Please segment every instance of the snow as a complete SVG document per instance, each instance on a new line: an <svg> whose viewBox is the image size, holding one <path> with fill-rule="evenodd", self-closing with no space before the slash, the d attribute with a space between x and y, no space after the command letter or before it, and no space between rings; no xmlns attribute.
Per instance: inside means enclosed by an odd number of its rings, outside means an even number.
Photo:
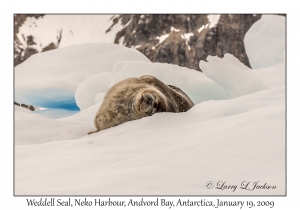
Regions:
<svg viewBox="0 0 300 210"><path fill-rule="evenodd" d="M15 111L15 130L16 128L15 137L15 146L22 145L34 145L43 143L48 142L62 141L79 138L85 134L84 127L87 131L90 126L79 123L73 122L61 122L54 119L49 119L37 114L26 112Z"/></svg>
<svg viewBox="0 0 300 210"><path fill-rule="evenodd" d="M28 100L28 94L19 94L33 89L31 97L45 103L41 95L62 104L70 96L63 91L71 91L76 105L81 108L75 114L58 119L51 119L37 113L15 108L15 195L22 195L285 195L285 189L285 66L283 62L251 70L228 53L222 58L210 56L206 62L200 61L201 72L170 64L152 63L137 51L117 45L85 44L54 50L32 57L16 68L16 96ZM95 129L93 120L107 89L120 80L131 77L138 77L147 74L151 74L166 83L180 87L194 101L195 106L186 113L158 113L152 116L129 122L90 135L86 134ZM275 190L243 190L238 187L235 192L215 189L206 189L205 184L209 181L215 182L224 181L230 185L240 185L244 180L252 182L258 181L262 184L277 185ZM55 113L51 116L59 115L59 111L51 108L42 111ZM45 92L44 88L62 90ZM24 89L17 89L20 84ZM67 115L71 110L65 110Z"/></svg>
<svg viewBox="0 0 300 210"><path fill-rule="evenodd" d="M193 33L183 33L185 34L181 34L181 38L185 40L186 45L188 46L188 50L190 50L190 45L189 47L188 41L189 41L191 36L195 36L194 35Z"/></svg>
<svg viewBox="0 0 300 210"><path fill-rule="evenodd" d="M187 40L185 41L189 41L191 36L195 36L194 35L193 33L185 33L181 35L181 38Z"/></svg>
<svg viewBox="0 0 300 210"><path fill-rule="evenodd" d="M171 26L171 31L179 32L181 30L173 27L172 27Z"/></svg>
<svg viewBox="0 0 300 210"><path fill-rule="evenodd" d="M203 25L197 30L199 34L205 27L206 29L206 25Z"/></svg>
<svg viewBox="0 0 300 210"><path fill-rule="evenodd" d="M228 94L230 98L234 98L253 93L258 91L265 90L269 88L267 84L257 75L251 69L247 67L231 54L225 54L223 59L216 56L208 56L207 61L209 62L200 61L200 67L206 76L210 78L222 87Z"/></svg>
<svg viewBox="0 0 300 210"><path fill-rule="evenodd" d="M27 46L28 35L29 36L33 36L33 41L36 43L31 46L31 47L36 49L40 52L41 52L43 48L47 46L53 42L56 44L57 42L57 38L59 35L60 31L60 27L56 24L49 24L49 18L58 22L55 16L44 16L46 17L41 17L37 19L33 17L27 17L25 21L21 26L18 33L17 32L17 36L19 40L23 46Z"/></svg>
<svg viewBox="0 0 300 210"><path fill-rule="evenodd" d="M119 44L122 45L124 44L124 36L122 36L119 40Z"/></svg>
<svg viewBox="0 0 300 210"><path fill-rule="evenodd" d="M73 110L78 109L75 99L75 93L78 87L86 78L95 74L113 71L112 70L114 63L119 60L140 60L150 62L143 54L134 49L126 48L117 44L97 43L90 44L75 45L62 48L33 55L25 62L15 67L15 101L22 103L45 108L61 108Z"/></svg>
<svg viewBox="0 0 300 210"><path fill-rule="evenodd" d="M269 87L277 87L281 85L281 84L285 84L285 72L281 70L285 69L285 63L281 63L270 67L269 67L261 69L257 69L253 70L253 72L260 76L265 82Z"/></svg>
<svg viewBox="0 0 300 210"><path fill-rule="evenodd" d="M15 112L16 111L26 112L30 112L32 111L28 109L20 106L14 105Z"/></svg>
<svg viewBox="0 0 300 210"><path fill-rule="evenodd" d="M219 20L220 16L221 15L209 15L207 16L209 23L209 28L211 28L215 27Z"/></svg>
<svg viewBox="0 0 300 210"><path fill-rule="evenodd" d="M75 110L61 109L45 109L43 110L38 110L33 112L33 113L41 115L48 118L55 119L67 117L75 114L79 112L79 110Z"/></svg>
<svg viewBox="0 0 300 210"><path fill-rule="evenodd" d="M285 54L285 34L286 30L285 25L285 17L277 15L262 15L261 19L254 23L248 31L245 36L244 40L246 53L247 53L251 67L255 69L260 68L266 67L278 64L284 62Z"/></svg>
<svg viewBox="0 0 300 210"><path fill-rule="evenodd" d="M40 53L43 48L47 46L51 43L58 44L58 38L61 30L62 36L59 46L60 48L63 47L76 44L92 43L103 42L110 43L114 43L115 36L117 32L121 30L124 26L121 25L120 22L114 25L110 31L106 33L106 30L109 29L113 22L111 19L114 15L46 15L37 19L31 17L27 17L26 20L19 29L17 36L23 45L23 46L27 46L27 36L32 35L36 44L35 44L30 47L37 49ZM21 37L24 36L25 40Z"/></svg>
<svg viewBox="0 0 300 210"><path fill-rule="evenodd" d="M170 34L165 34L159 37L158 36L155 38L159 39L159 43L158 44L162 43L165 39L169 37Z"/></svg>

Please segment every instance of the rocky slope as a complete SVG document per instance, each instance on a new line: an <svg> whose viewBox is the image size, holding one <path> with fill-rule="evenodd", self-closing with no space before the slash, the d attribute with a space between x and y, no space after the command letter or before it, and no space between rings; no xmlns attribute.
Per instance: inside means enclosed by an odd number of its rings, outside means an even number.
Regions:
<svg viewBox="0 0 300 210"><path fill-rule="evenodd" d="M103 24L103 30L107 34L114 37L114 43L121 44L127 47L135 48L147 56L153 62L171 63L193 69L199 70L199 60L206 60L207 55L216 55L222 58L225 53L232 54L245 64L250 67L249 61L246 54L243 41L246 32L251 27L253 23L260 19L261 15L249 15L245 14L239 15L218 15L190 14L186 15L182 14L174 14L170 15L164 14L138 15L140 14L128 15L115 15L110 18L109 28ZM57 36L52 38L54 40L48 43L47 46L34 47L40 42L36 40L42 37L36 37L29 32L20 34L19 29L26 20L26 18L31 18L31 24L27 24L26 27L37 27L32 18L38 20L42 19L45 15L15 15L15 33L14 37L15 43L15 55L14 60L16 65L24 61L31 55L36 53L53 49L60 47L60 41L62 38L62 33L66 28L57 29ZM88 37L93 31L93 26L88 29L84 28L84 24L82 24L84 35L82 31L80 37ZM71 35L75 34L71 24L67 30L70 30ZM112 32L113 28L117 28L117 32ZM83 15L78 17L86 18ZM72 42L67 43L72 45Z"/></svg>
<svg viewBox="0 0 300 210"><path fill-rule="evenodd" d="M19 29L24 23L28 17L33 18L37 20L42 18L45 15L41 14L24 14L20 15L14 15L14 66L15 66L21 63L31 56L31 55L35 54L39 52L47 51L53 49L55 49L59 47L60 37L59 37L48 45L43 47L39 50L34 47L35 43L35 37L30 34L26 35L26 36L22 33L20 37L16 36L19 34ZM36 27L36 25L30 25L30 27ZM20 40L23 39L22 41Z"/></svg>
<svg viewBox="0 0 300 210"><path fill-rule="evenodd" d="M122 22L123 25L127 25L116 36L115 43L119 43L129 47L134 47L148 57L151 61L155 62L172 63L190 68L199 70L199 60L206 60L207 55L216 55L222 58L225 53L232 54L245 64L250 67L249 61L246 54L243 41L246 32L251 27L253 23L260 19L261 15L122 15L115 18ZM209 19L215 19L215 24L211 24L214 20Z"/></svg>

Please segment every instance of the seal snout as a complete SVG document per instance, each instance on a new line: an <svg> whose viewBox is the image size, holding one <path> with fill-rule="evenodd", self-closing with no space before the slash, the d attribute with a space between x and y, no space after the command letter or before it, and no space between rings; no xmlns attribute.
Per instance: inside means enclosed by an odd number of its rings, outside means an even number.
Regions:
<svg viewBox="0 0 300 210"><path fill-rule="evenodd" d="M142 111L149 115L155 114L153 112L153 107L155 100L154 96L148 93L144 93L141 97L140 99L140 103L139 105L140 111Z"/></svg>

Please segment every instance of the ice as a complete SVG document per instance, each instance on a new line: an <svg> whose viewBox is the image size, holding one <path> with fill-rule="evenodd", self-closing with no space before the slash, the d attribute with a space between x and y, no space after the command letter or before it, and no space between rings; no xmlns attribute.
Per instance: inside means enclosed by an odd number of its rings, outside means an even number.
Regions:
<svg viewBox="0 0 300 210"><path fill-rule="evenodd" d="M111 72L105 72L90 76L83 81L78 87L75 93L76 105L82 110L102 101L105 94L109 87L122 80L132 77L139 77L143 75L153 75L167 84L171 84L177 86L187 93L196 104L208 100L220 100L234 98L269 88L268 83L262 80L256 73L257 72L250 69L233 56L226 53L223 59L216 57L208 56L208 62L201 61L200 66L204 73L175 65L162 63L154 63L142 61L116 61L113 66ZM278 69L282 76L284 75L284 69L282 65ZM272 72L271 75L267 76L267 78L272 78ZM282 79L282 77L276 77ZM75 104L74 100L72 103Z"/></svg>
<svg viewBox="0 0 300 210"><path fill-rule="evenodd" d="M119 60L139 60L147 62L150 62L145 56L136 50L114 44L98 43L88 44L75 45L62 48L33 55L23 63L15 67L15 101L22 103L40 107L51 108L61 108L73 110L79 109L75 100L75 92L80 84L88 77L97 74L107 72L111 72L115 62Z"/></svg>
<svg viewBox="0 0 300 210"><path fill-rule="evenodd" d="M81 84L76 92L76 101L81 110L101 101L102 100L107 89L122 80L133 77L139 77L145 75L151 75L159 79L165 83L177 86L187 93L194 103L198 103L209 100L215 100L228 99L228 93L216 83L199 71L189 69L184 67L180 67L176 65L163 63L154 63L139 61L119 61L115 63L112 73L107 73L104 78L105 82L100 85L98 84L100 80L101 75L95 75L87 79ZM107 75L110 74L110 77Z"/></svg>
<svg viewBox="0 0 300 210"><path fill-rule="evenodd" d="M216 56L208 56L207 61L209 62L200 61L200 67L206 76L210 78L222 87L228 94L230 98L234 98L253 93L259 91L264 90L269 88L267 84L254 72L243 64L236 58L230 54L225 54L223 59Z"/></svg>
<svg viewBox="0 0 300 210"><path fill-rule="evenodd" d="M102 95L106 92L109 87L110 81L110 73L108 72L104 72L106 73L102 73L94 75L85 79L83 83L79 85L79 86L76 91L75 96L76 102L78 106L79 106L81 110L85 109L99 101L100 94L97 98L96 100L96 95L101 93L101 97L105 95Z"/></svg>
<svg viewBox="0 0 300 210"><path fill-rule="evenodd" d="M260 68L271 66L284 62L285 52L285 34L286 30L285 25L285 17L277 15L262 15L261 19L254 23L251 27L247 32L244 39L245 48L251 67L255 69Z"/></svg>
<svg viewBox="0 0 300 210"><path fill-rule="evenodd" d="M182 89L196 104L206 100L227 99L228 96L224 90L217 84L207 77L201 72L183 67L180 67L176 65L163 63L150 63L139 61L130 61L118 63L114 66L114 70L112 72L112 77L111 81L110 86L124 79L132 77L139 77L143 75L151 75L161 80L167 84L174 85Z"/></svg>

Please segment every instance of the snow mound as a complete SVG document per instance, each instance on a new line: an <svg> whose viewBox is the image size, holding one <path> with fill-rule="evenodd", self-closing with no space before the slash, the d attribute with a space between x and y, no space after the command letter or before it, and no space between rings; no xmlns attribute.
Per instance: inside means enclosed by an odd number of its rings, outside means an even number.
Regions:
<svg viewBox="0 0 300 210"><path fill-rule="evenodd" d="M116 83L122 80L133 77L139 77L143 75L152 75L167 84L174 85L182 89L192 100L196 104L210 100L221 100L234 98L264 90L269 88L269 83L265 80L276 79L279 86L284 84L284 66L279 64L276 69L272 68L261 71L254 71L243 64L231 54L225 54L224 58L210 56L207 58L208 62L200 61L200 67L204 73L175 65L163 63L155 63L140 61L116 61L112 71L98 74L89 77L81 83L75 93L76 103L82 110L102 101L107 90ZM279 75L272 76L276 71ZM273 86L276 81L270 83ZM265 74L267 74L263 77L259 76Z"/></svg>
<svg viewBox="0 0 300 210"><path fill-rule="evenodd" d="M38 114L43 116L47 118L54 119L64 118L75 114L79 112L79 110L75 110L61 109L47 109L43 110L38 110L33 112L34 114Z"/></svg>
<svg viewBox="0 0 300 210"><path fill-rule="evenodd" d="M262 18L252 25L250 29L247 32L244 39L245 48L250 64L253 69L261 68L275 65L284 62L285 56L285 33L286 31L285 26L285 22L286 18L282 16L276 15L263 15Z"/></svg>
<svg viewBox="0 0 300 210"><path fill-rule="evenodd" d="M174 85L182 89L192 100L196 104L209 100L215 100L228 99L228 93L216 83L199 71L189 69L184 67L180 67L176 65L163 63L153 63L141 61L119 61L115 63L112 73L107 73L104 75L98 74L88 78L79 86L76 92L76 101L81 110L100 102L101 102L107 90L116 83L122 80L133 77L139 77L143 75L152 75L167 84ZM102 81L100 86L99 81Z"/></svg>
<svg viewBox="0 0 300 210"><path fill-rule="evenodd" d="M175 65L171 64L161 63L148 63L140 61L135 61L133 62L123 62L122 65L116 65L112 73L111 86L120 81L130 77L139 77L143 75L151 75L161 80L166 84L175 85L181 89L192 99L195 104L205 101L210 100L226 99L229 97L224 90L216 83L207 77L202 73L198 71Z"/></svg>
<svg viewBox="0 0 300 210"><path fill-rule="evenodd" d="M285 73L285 63L281 63L279 64L265 68L259 69L254 69L253 72L255 72L260 78L264 80L269 87L276 87L285 86L286 84L285 78L286 80Z"/></svg>
<svg viewBox="0 0 300 210"><path fill-rule="evenodd" d="M206 76L210 78L222 87L228 94L230 98L234 98L264 90L269 88L267 84L254 72L249 68L244 65L236 58L230 54L225 54L223 59L216 56L208 56L207 61L209 62L200 61L200 67Z"/></svg>
<svg viewBox="0 0 300 210"><path fill-rule="evenodd" d="M88 77L97 74L112 71L114 63L119 60L131 61L138 60L147 62L151 62L146 57L137 50L124 47L119 45L102 43L94 43L92 44L86 44L76 45L36 54L32 56L23 63L15 67L15 101L22 103L40 107L51 108L78 109L75 99L75 92L80 84Z"/></svg>
<svg viewBox="0 0 300 210"><path fill-rule="evenodd" d="M26 108L20 106L14 105L14 109L15 111L28 112L32 112L32 111Z"/></svg>
<svg viewBox="0 0 300 210"><path fill-rule="evenodd" d="M61 122L53 119L49 119L44 117L39 114L29 113L30 112L15 111L15 144L16 146L20 145L37 144L48 142L57 141L62 141L67 140L76 139L86 134L85 130L89 130L93 127L81 123L73 122Z"/></svg>
<svg viewBox="0 0 300 210"><path fill-rule="evenodd" d="M204 186L207 181L217 182L224 179L229 183L238 184L245 180L259 180L277 185L275 190L258 190L250 191L237 189L233 195L284 195L285 191L285 134L284 130L285 120L285 87L283 86L228 100L208 101L198 104L186 113L158 113L152 116L125 123L113 128L107 129L92 135L85 135L91 128L91 122L98 105L90 107L81 112L70 117L59 120L47 119L41 116L20 112L16 112L16 138L15 185L16 195L164 195L232 195L231 191L212 189L208 191Z"/></svg>

